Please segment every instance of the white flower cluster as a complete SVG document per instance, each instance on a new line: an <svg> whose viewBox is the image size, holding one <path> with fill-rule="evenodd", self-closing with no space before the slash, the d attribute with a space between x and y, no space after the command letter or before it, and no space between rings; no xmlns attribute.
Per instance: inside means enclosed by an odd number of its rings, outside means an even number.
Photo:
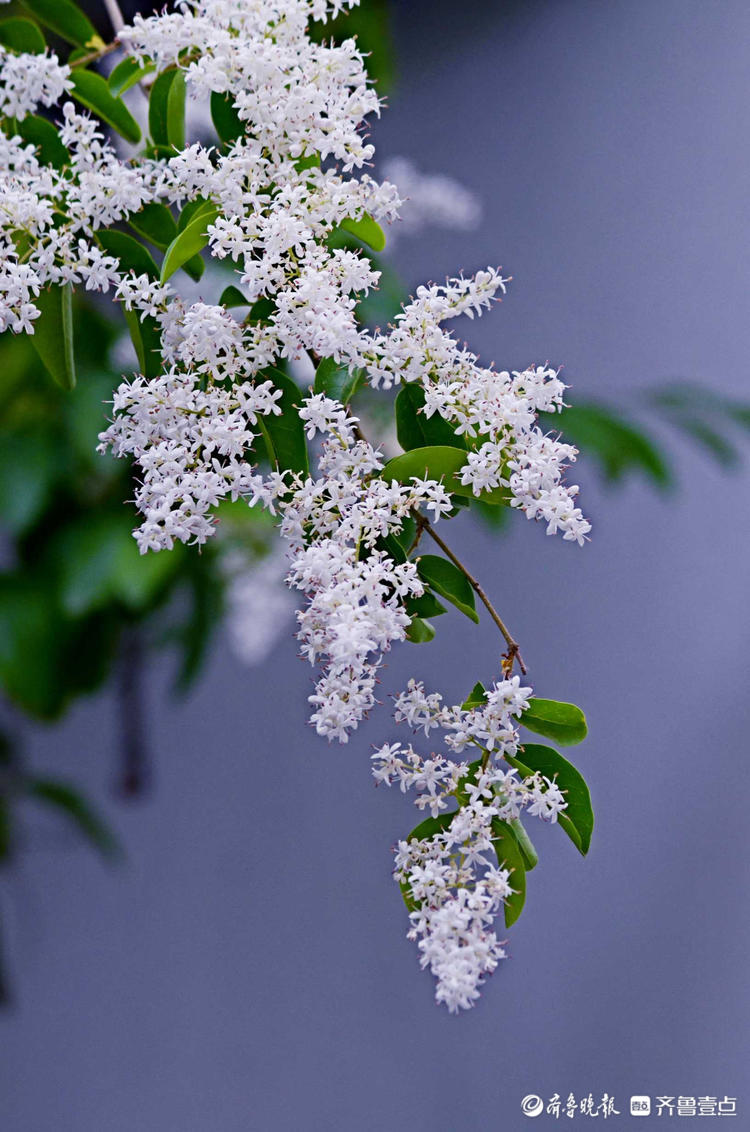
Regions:
<svg viewBox="0 0 750 1132"><path fill-rule="evenodd" d="M357 421L336 402L320 395L310 395L300 413L310 434L320 431L325 435L317 478L294 477L290 491L285 490L289 478L277 477L271 486L261 477L256 478L256 497L281 513L280 532L289 541L292 560L288 583L305 594L309 604L297 615L303 656L324 669L310 701L314 708L311 720L319 734L344 741L374 704L376 675L381 655L395 641L404 639L410 618L403 605L406 597L422 595L424 588L413 562L398 563L377 545L383 537L400 532L406 517L421 506L432 511L436 518L452 509L450 497L441 483L424 479L408 485L387 482L378 475L383 466L379 454L356 434Z"/></svg>
<svg viewBox="0 0 750 1132"><path fill-rule="evenodd" d="M69 87L70 67L60 63L56 55L48 53L40 54L12 53L0 44L0 114L22 120L40 104L49 107L55 104Z"/></svg>
<svg viewBox="0 0 750 1132"><path fill-rule="evenodd" d="M522 780L514 769L502 768L496 760L517 750L518 736L515 719L526 708L531 689L521 686L517 676L489 688L485 702L469 708L445 706L439 693L426 694L423 685L412 680L396 702L396 719L429 733L434 727L446 731L445 742L453 753L472 746L481 756L473 765L433 753L428 759L399 743L383 745L372 757L375 781L417 790L416 806L441 819L437 831L399 842L395 859L395 875L411 908L408 938L418 941L422 967L429 967L436 980L436 999L453 1012L473 1006L485 976L506 953L490 925L512 891L513 872L502 865L502 848L496 849L499 823L515 822L523 811L553 823L568 804L556 784L538 773ZM452 811L447 807L458 802L460 809Z"/></svg>

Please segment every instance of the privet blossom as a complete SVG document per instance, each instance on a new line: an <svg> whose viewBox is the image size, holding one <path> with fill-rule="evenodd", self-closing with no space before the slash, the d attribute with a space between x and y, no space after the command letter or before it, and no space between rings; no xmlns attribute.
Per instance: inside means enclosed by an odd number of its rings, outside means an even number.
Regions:
<svg viewBox="0 0 750 1132"><path fill-rule="evenodd" d="M426 594L407 534L453 515L455 500L442 476L389 477L383 454L366 439L355 413L329 390L304 391L286 408L277 368L327 360L376 390L412 383L424 394L423 420L441 419L467 449L459 484L477 499L493 491L564 539L582 544L590 529L563 477L576 449L540 429L536 413L560 410L565 388L556 371L544 365L513 373L484 366L444 325L458 316L479 317L505 290L507 280L494 268L419 289L390 327L372 330L359 324L356 303L379 283L380 272L365 251L340 240L341 230L396 221L401 203L396 186L369 174L375 151L362 132L366 116L381 112L355 41L315 43L308 26L352 6L357 0L199 0L134 22L119 32L120 48L141 63L182 69L191 99L227 96L243 127L235 141L219 147L189 139L181 151L120 156L94 118L67 99L71 70L53 54L13 56L0 47L0 111L18 121L40 104L53 110L69 161L53 168L11 128L0 140L0 329L34 334L38 297L51 285L74 285L110 295L133 317L154 320L161 339L161 373L128 376L115 394L111 424L101 435L101 447L135 461L135 504L143 519L134 533L142 552L168 550L178 541L201 546L215 532L217 505L229 498L268 508L288 549L288 585L301 595L297 632L301 653L318 671L310 719L319 735L345 742L375 704L378 669L391 645L405 639L413 617L408 604ZM513 871L491 862L497 822L513 822L524 812L553 822L567 804L555 782L539 775L523 778L500 762L518 746L517 723L531 692L510 674L512 652L504 677L472 711L446 707L414 681L397 701L396 718L414 727L443 730L450 757L388 743L373 756L376 780L417 790L417 805L437 819L458 810L433 836L399 842L395 868L410 907L410 933L437 982L437 998L452 1010L472 1006L483 978L505 953L490 925L513 891ZM130 268L104 249L98 235L155 203L179 210L191 202L208 204L207 252L226 267L247 304L238 311L220 302L184 302L175 283ZM263 463L274 420L290 412L302 425L314 457L311 469ZM470 746L480 751L478 767L452 757ZM458 194L456 207L473 219L471 199Z"/></svg>

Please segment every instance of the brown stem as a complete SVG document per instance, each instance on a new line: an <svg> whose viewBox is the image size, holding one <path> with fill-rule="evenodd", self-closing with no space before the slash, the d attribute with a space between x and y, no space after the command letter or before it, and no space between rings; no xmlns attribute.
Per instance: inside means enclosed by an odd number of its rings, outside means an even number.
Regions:
<svg viewBox="0 0 750 1132"><path fill-rule="evenodd" d="M518 644L514 639L493 605L480 583L457 557L431 525L430 521L424 515L418 514L416 518L418 528L424 531L433 539L443 552L463 574L482 602L500 631L508 647L503 668L508 673L512 670L513 664L517 659L521 674L526 675L527 671Z"/></svg>
<svg viewBox="0 0 750 1132"><path fill-rule="evenodd" d="M113 42L76 59L69 64L72 69L83 67L115 51L120 45L116 38Z"/></svg>

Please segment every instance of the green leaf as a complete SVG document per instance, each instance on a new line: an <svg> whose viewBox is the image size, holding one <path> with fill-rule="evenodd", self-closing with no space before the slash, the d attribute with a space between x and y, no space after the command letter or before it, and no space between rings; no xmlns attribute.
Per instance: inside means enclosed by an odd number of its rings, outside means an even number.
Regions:
<svg viewBox="0 0 750 1132"><path fill-rule="evenodd" d="M152 141L160 147L172 150L180 150L184 148L185 140L185 119L186 85L184 72L178 68L170 68L159 75L151 88L149 99L149 129Z"/></svg>
<svg viewBox="0 0 750 1132"><path fill-rule="evenodd" d="M520 717L521 724L529 730L555 740L562 745L573 745L582 741L587 736L587 725L584 713L576 706L569 703L537 698L529 699L529 707Z"/></svg>
<svg viewBox="0 0 750 1132"><path fill-rule="evenodd" d="M432 555L422 555L416 561L418 575L439 594L451 603L474 622L479 624L479 617L476 611L474 591L463 573L450 560Z"/></svg>
<svg viewBox="0 0 750 1132"><path fill-rule="evenodd" d="M277 403L281 408L281 415L271 414L257 417L269 452L269 458L279 471L299 472L306 476L309 472L309 462L303 422L299 416L299 409L303 400L303 393L292 379L276 367L270 366L263 371L262 378L270 380L276 388L282 390L282 396Z"/></svg>
<svg viewBox="0 0 750 1132"><path fill-rule="evenodd" d="M162 250L166 249L178 234L177 224L168 207L158 202L151 202L143 207L138 213L132 214L128 217L128 223L137 233Z"/></svg>
<svg viewBox="0 0 750 1132"><path fill-rule="evenodd" d="M247 126L239 116L234 104L234 98L230 95L215 91L211 93L210 106L211 115L215 129L222 142L230 144L245 134Z"/></svg>
<svg viewBox="0 0 750 1132"><path fill-rule="evenodd" d="M107 83L111 94L116 97L121 96L147 76L156 70L155 64L151 63L143 64L132 56L128 55L119 62L108 77Z"/></svg>
<svg viewBox="0 0 750 1132"><path fill-rule="evenodd" d="M365 213L361 219L345 218L338 227L350 233L377 252L384 251L386 244L386 238L382 228L371 216Z"/></svg>
<svg viewBox="0 0 750 1132"><path fill-rule="evenodd" d="M461 484L459 474L468 458L465 450L447 446L430 446L414 449L394 458L387 463L379 475L385 480L409 484L413 478L427 478L441 480L449 492L473 499L478 498L488 503L506 504L509 497L507 489L497 488L475 497L470 486Z"/></svg>
<svg viewBox="0 0 750 1132"><path fill-rule="evenodd" d="M230 285L225 288L220 297L219 304L229 308L233 308L252 305L249 302L237 287Z"/></svg>
<svg viewBox="0 0 750 1132"><path fill-rule="evenodd" d="M105 80L97 73L81 69L72 72L71 80L73 84L72 94L75 99L93 112L130 142L135 145L141 140L141 129L123 101L112 96Z"/></svg>
<svg viewBox="0 0 750 1132"><path fill-rule="evenodd" d="M69 819L83 837L107 859L115 859L121 856L121 849L111 829L81 794L73 787L59 780L37 778L26 781L26 794L39 802L56 809Z"/></svg>
<svg viewBox="0 0 750 1132"><path fill-rule="evenodd" d="M406 600L405 605L406 611L412 616L423 618L429 618L437 616L447 612L446 608L442 604L428 588L424 593L418 597L410 597Z"/></svg>
<svg viewBox="0 0 750 1132"><path fill-rule="evenodd" d="M477 682L467 698L462 705L462 710L468 711L481 706L487 703L487 696L485 687L481 682Z"/></svg>
<svg viewBox="0 0 750 1132"><path fill-rule="evenodd" d="M366 375L364 370L356 368L351 372L346 366L336 362L331 358L324 358L319 364L316 370L313 391L317 394L322 394L346 404L364 382Z"/></svg>
<svg viewBox="0 0 750 1132"><path fill-rule="evenodd" d="M552 413L540 414L540 418L554 428L561 428L565 436L578 446L584 454L593 456L599 463L605 478L611 482L619 482L629 471L639 471L658 487L667 487L671 482L672 476L663 456L652 439L642 428L624 419L621 408L594 402L578 402L573 406L565 408L561 414Z"/></svg>
<svg viewBox="0 0 750 1132"><path fill-rule="evenodd" d="M58 131L50 121L39 116L30 115L16 124L13 132L18 134L26 143L34 145L39 159L44 164L60 169L70 164L70 153L60 140Z"/></svg>
<svg viewBox="0 0 750 1132"><path fill-rule="evenodd" d="M35 16L37 20L63 39L80 47L85 47L95 50L105 46L90 20L72 0L22 0L23 6Z"/></svg>
<svg viewBox="0 0 750 1132"><path fill-rule="evenodd" d="M6 530L15 535L21 535L38 520L50 501L60 478L60 461L59 442L55 434L37 431L23 434L6 433L0 446L0 518Z"/></svg>
<svg viewBox="0 0 750 1132"><path fill-rule="evenodd" d="M165 282L181 267L205 248L209 240L207 229L214 221L219 212L214 204L210 207L200 210L194 219L176 236L167 249L161 268L161 281Z"/></svg>
<svg viewBox="0 0 750 1132"><path fill-rule="evenodd" d="M509 927L519 919L525 902L526 886L524 858L511 826L506 822L496 818L492 822L493 844L500 867L507 868L511 874L509 880L511 886L515 891L505 901L505 926Z"/></svg>
<svg viewBox="0 0 750 1132"><path fill-rule="evenodd" d="M395 407L397 434L399 445L406 451L429 446L447 446L457 448L466 447L462 437L457 436L452 426L437 413L428 418L424 414L425 394L421 386L412 382L403 385L396 398Z"/></svg>
<svg viewBox="0 0 750 1132"><path fill-rule="evenodd" d="M526 778L538 771L550 780L555 779L560 789L565 792L567 807L564 813L558 815L558 822L582 854L586 854L589 848L594 825L594 816L588 786L579 771L555 749L543 745L526 743L519 750L518 757L504 756L505 760Z"/></svg>
<svg viewBox="0 0 750 1132"><path fill-rule="evenodd" d="M532 842L524 826L519 818L515 818L509 823L520 848L524 861L524 865L527 872L532 870L538 862L538 855Z"/></svg>
<svg viewBox="0 0 750 1132"><path fill-rule="evenodd" d="M124 546L131 538L126 516L114 516L105 512L69 525L63 528L55 546L55 554L59 567L60 599L64 610L70 617L80 617L104 606L113 597L113 580Z"/></svg>
<svg viewBox="0 0 750 1132"><path fill-rule="evenodd" d="M147 275L151 280L159 279L159 268L148 250L134 238L125 233L112 229L104 229L97 232L97 236L100 244L106 253L118 258L122 272L133 271L137 275Z"/></svg>
<svg viewBox="0 0 750 1132"><path fill-rule="evenodd" d="M46 49L46 43L44 37L38 27L33 21L20 17L14 17L0 21L0 45L13 52L28 54L43 54Z"/></svg>
<svg viewBox="0 0 750 1132"><path fill-rule="evenodd" d="M161 329L157 320L148 315L142 316L136 309L123 311L128 328L136 353L141 373L147 377L157 377L162 371L161 336Z"/></svg>
<svg viewBox="0 0 750 1132"><path fill-rule="evenodd" d="M406 638L413 643L427 643L433 640L435 636L435 629L429 621L422 620L420 617L414 617L410 623L406 630Z"/></svg>
<svg viewBox="0 0 750 1132"><path fill-rule="evenodd" d="M34 322L34 330L31 341L45 367L57 384L68 392L75 387L76 379L73 344L72 285L66 284L61 286L53 285L41 293L35 303L42 313Z"/></svg>

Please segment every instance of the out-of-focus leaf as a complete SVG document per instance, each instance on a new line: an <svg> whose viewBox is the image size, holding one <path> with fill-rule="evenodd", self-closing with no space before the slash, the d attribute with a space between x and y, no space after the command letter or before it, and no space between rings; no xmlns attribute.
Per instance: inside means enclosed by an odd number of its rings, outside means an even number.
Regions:
<svg viewBox="0 0 750 1132"><path fill-rule="evenodd" d="M141 372L147 377L154 377L161 373L162 367L161 342L161 330L158 322L150 316L140 316L136 309L123 311L136 353Z"/></svg>
<svg viewBox="0 0 750 1132"><path fill-rule="evenodd" d="M0 446L0 520L7 531L15 535L21 534L38 519L50 500L60 473L59 444L51 433L38 431L6 435Z"/></svg>
<svg viewBox="0 0 750 1132"><path fill-rule="evenodd" d="M565 439L572 441L585 454L589 454L597 460L606 479L617 483L628 471L639 471L659 487L668 487L672 479L667 463L651 437L640 426L626 421L621 410L598 403L577 401L575 405L565 408L561 414L546 413L539 416L549 427L562 429Z"/></svg>
<svg viewBox="0 0 750 1132"><path fill-rule="evenodd" d="M34 333L31 340L45 367L57 384L67 392L75 387L76 379L73 344L72 287L69 283L61 286L53 285L39 295L36 304L41 313L34 323Z"/></svg>
<svg viewBox="0 0 750 1132"><path fill-rule="evenodd" d="M46 49L45 39L38 27L33 21L20 17L14 17L0 21L0 44L9 50L17 53L32 54L43 54Z"/></svg>
<svg viewBox="0 0 750 1132"><path fill-rule="evenodd" d="M113 97L104 78L95 72L82 69L77 69L72 72L71 79L73 86L71 93L75 99L98 116L131 143L136 145L141 139L141 131L138 123L121 99Z"/></svg>
<svg viewBox="0 0 750 1132"><path fill-rule="evenodd" d="M121 849L113 832L106 822L98 814L82 794L74 787L62 781L44 778L32 778L26 782L26 792L29 797L58 811L70 821L84 838L107 859L115 859L121 856Z"/></svg>
<svg viewBox="0 0 750 1132"><path fill-rule="evenodd" d="M22 0L23 6L33 14L37 20L63 39L80 47L98 51L105 44L88 18L73 0Z"/></svg>

